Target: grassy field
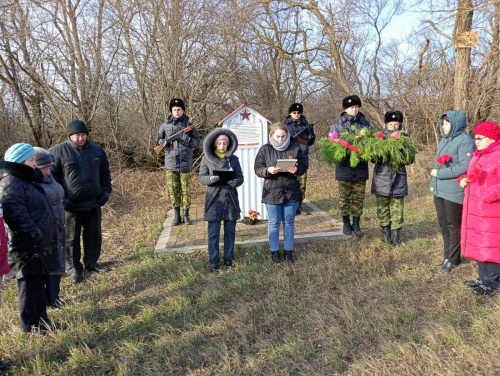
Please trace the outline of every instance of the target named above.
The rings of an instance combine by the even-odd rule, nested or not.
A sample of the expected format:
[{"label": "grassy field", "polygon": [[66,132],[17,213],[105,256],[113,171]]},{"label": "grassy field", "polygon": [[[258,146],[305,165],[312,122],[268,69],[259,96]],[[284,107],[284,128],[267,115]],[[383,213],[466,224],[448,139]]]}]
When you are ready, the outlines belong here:
[{"label": "grassy field", "polygon": [[[208,273],[207,255],[203,252],[186,255],[152,254],[169,203],[163,172],[128,171],[113,178],[115,190],[104,214],[104,247],[101,261],[113,269],[104,275],[86,274],[84,283],[73,285],[64,277],[61,297],[69,303],[63,310],[49,310],[49,316],[64,328],[44,336],[23,333],[19,326],[16,283],[12,281],[4,283],[4,300],[0,315],[0,357],[12,359],[14,364],[9,375],[374,375],[500,375],[500,301],[498,297],[475,297],[462,281],[476,277],[476,263],[468,261],[447,275],[434,266],[440,262],[442,245],[424,166],[431,167],[424,152],[417,164],[410,167],[410,194],[406,201],[406,223],[402,233],[403,245],[396,249],[382,243],[376,218],[374,197],[368,193],[362,222],[363,238],[340,242],[318,242],[298,246],[296,266],[272,265],[267,247],[236,250],[236,269],[214,275]],[[309,200],[337,218],[337,187],[332,175],[326,179],[319,163],[312,163],[309,181]],[[203,189],[196,184],[196,200],[203,199]]]}]

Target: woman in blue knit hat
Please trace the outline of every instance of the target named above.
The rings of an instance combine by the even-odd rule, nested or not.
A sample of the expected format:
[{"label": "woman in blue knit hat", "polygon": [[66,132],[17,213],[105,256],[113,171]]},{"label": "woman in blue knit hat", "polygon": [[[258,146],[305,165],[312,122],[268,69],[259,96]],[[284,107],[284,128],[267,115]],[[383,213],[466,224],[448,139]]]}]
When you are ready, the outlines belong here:
[{"label": "woman in blue knit hat", "polygon": [[57,234],[51,209],[41,186],[43,179],[43,173],[37,168],[35,151],[31,145],[23,143],[19,143],[12,146],[6,151],[4,161],[0,161],[0,202],[3,208],[4,219],[10,240],[8,252],[8,259],[11,270],[5,277],[7,279],[16,278],[18,286],[20,320],[23,331],[29,332],[33,330],[46,330],[51,327],[47,316],[45,286],[48,270],[52,267],[51,263],[56,259],[55,255],[57,251]]}]

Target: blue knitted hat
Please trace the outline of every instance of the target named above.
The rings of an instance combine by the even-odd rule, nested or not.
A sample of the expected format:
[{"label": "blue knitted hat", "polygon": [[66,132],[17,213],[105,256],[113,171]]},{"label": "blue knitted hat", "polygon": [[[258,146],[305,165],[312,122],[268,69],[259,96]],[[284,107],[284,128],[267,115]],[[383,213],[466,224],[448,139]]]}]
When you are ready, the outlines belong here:
[{"label": "blue knitted hat", "polygon": [[21,163],[23,162],[32,156],[36,154],[34,148],[30,144],[22,143],[18,143],[11,146],[5,153],[4,160],[10,162]]}]

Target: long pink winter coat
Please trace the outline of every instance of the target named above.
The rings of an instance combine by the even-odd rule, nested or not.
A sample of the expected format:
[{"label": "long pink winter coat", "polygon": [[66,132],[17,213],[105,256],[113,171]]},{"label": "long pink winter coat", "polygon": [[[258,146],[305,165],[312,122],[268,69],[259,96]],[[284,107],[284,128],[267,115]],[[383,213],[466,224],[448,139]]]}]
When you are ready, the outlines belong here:
[{"label": "long pink winter coat", "polygon": [[461,235],[461,248],[465,257],[478,261],[500,263],[500,140],[495,142],[485,149],[476,151],[468,166],[467,174],[459,178],[466,177],[470,180],[464,191],[465,195],[463,205]]},{"label": "long pink winter coat", "polygon": [[9,264],[7,259],[8,253],[8,239],[4,225],[3,214],[3,210],[0,204],[0,282],[2,276],[8,273],[10,269]]}]

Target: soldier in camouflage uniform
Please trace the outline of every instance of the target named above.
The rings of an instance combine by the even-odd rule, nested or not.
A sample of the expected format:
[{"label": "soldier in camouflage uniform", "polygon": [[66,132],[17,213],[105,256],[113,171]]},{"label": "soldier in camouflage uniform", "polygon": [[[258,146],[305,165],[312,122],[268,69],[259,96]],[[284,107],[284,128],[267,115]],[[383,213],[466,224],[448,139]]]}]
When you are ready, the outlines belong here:
[{"label": "soldier in camouflage uniform", "polygon": [[[174,98],[170,101],[169,108],[171,114],[161,125],[156,138],[156,145],[164,145],[165,157],[165,169],[167,172],[167,183],[172,205],[174,209],[174,217],[172,225],[176,226],[183,222],[189,225],[192,223],[189,217],[189,210],[191,203],[191,183],[192,179],[191,174],[193,167],[193,149],[198,149],[201,145],[200,138],[197,131],[194,127],[188,132],[182,134],[174,140],[167,141],[168,138],[182,131],[193,124],[189,123],[189,119],[184,113],[185,109],[184,102],[178,98]],[[183,218],[181,221],[180,210],[181,204],[183,209]]]},{"label": "soldier in camouflage uniform", "polygon": [[[343,229],[344,234],[350,235],[353,232],[359,236],[363,235],[360,228],[360,218],[363,212],[363,203],[365,195],[366,181],[368,178],[368,163],[364,162],[360,162],[357,166],[351,168],[349,158],[346,158],[336,165],[335,172],[335,177],[338,182],[339,194],[339,207],[344,224]],[[344,110],[337,121],[331,126],[330,133],[336,132],[340,134],[343,132],[356,133],[351,127],[353,126],[357,129],[370,128],[370,124],[359,110],[361,106],[361,99],[356,95],[352,95],[344,98],[342,104]],[[351,214],[353,221],[351,226],[350,218]]]},{"label": "soldier in camouflage uniform", "polygon": [[[288,110],[289,114],[283,123],[287,126],[291,136],[290,143],[291,145],[298,144],[301,150],[306,154],[307,158],[309,157],[309,147],[314,144],[316,137],[313,126],[309,124],[303,113],[303,107],[301,103],[293,103]],[[298,177],[303,199],[305,198],[307,178],[307,169],[304,174]],[[302,201],[300,201],[297,210],[297,215],[308,215],[309,213],[302,206]],[[300,132],[302,132],[299,137],[293,137]]]},{"label": "soldier in camouflage uniform", "polygon": [[[396,247],[400,245],[399,234],[404,222],[404,196],[408,195],[407,173],[404,165],[397,170],[392,167],[390,160],[383,163],[376,163],[374,169],[372,182],[371,193],[376,194],[377,211],[377,215],[383,234],[382,242],[392,243]],[[389,111],[384,116],[385,127],[383,132],[386,134],[402,130],[403,114],[399,111]],[[402,135],[407,137],[409,135],[402,133]]]}]

